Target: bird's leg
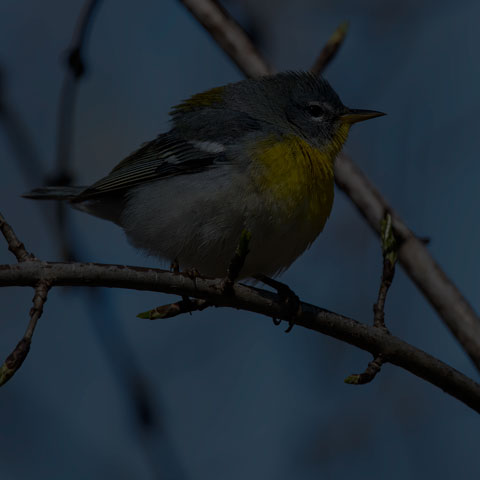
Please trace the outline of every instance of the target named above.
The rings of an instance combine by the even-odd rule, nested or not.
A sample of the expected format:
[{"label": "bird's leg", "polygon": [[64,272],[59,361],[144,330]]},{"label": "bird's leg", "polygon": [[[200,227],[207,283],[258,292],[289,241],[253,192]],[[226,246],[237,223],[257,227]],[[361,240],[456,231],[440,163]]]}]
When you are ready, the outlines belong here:
[{"label": "bird's leg", "polygon": [[[197,269],[193,267],[183,272],[184,276],[185,275],[193,281],[195,288],[197,288],[196,281],[197,278],[201,277],[200,273]],[[182,296],[182,299],[186,302],[190,302],[190,298],[187,296]]]},{"label": "bird's leg", "polygon": [[176,274],[180,273],[180,268],[179,263],[177,258],[175,258],[170,265],[170,271]]},{"label": "bird's leg", "polygon": [[[264,275],[255,275],[254,278],[275,289],[285,305],[290,317],[289,320],[289,325],[285,332],[289,333],[292,329],[295,323],[295,318],[301,307],[300,299],[287,285]],[[274,325],[280,325],[281,321],[273,318]]]},{"label": "bird's leg", "polygon": [[[171,271],[175,274],[179,274],[180,272],[180,266],[177,258],[175,258],[172,262],[170,266],[170,271]],[[195,282],[195,278],[199,276],[199,272],[195,269],[191,269],[184,272],[184,273]],[[189,297],[184,295],[182,295],[182,299],[187,305],[191,302]]]},{"label": "bird's leg", "polygon": [[222,289],[223,293],[231,293],[233,285],[235,281],[238,277],[244,265],[247,256],[249,252],[249,243],[251,239],[251,234],[248,230],[244,229],[241,234],[236,250],[232,259],[231,260],[227,270],[227,274],[222,283]]}]

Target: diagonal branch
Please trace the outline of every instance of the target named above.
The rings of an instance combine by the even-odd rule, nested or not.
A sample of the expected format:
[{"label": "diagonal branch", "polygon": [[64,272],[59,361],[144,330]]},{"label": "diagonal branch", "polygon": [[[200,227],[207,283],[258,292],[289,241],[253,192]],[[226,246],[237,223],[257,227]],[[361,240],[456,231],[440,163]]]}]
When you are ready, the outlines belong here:
[{"label": "diagonal branch", "polygon": [[342,22],[329,39],[321,51],[314,64],[311,68],[311,72],[317,75],[320,75],[331,61],[335,57],[345,38],[348,30],[348,22]]},{"label": "diagonal branch", "polygon": [[247,34],[229,14],[215,0],[180,0],[181,2],[203,26],[224,51],[229,55],[232,60],[247,77],[255,77],[273,73],[273,71],[267,64]]},{"label": "diagonal branch", "polygon": [[[337,186],[343,190],[355,204],[361,213],[376,232],[380,234],[380,223],[386,211],[391,212],[395,234],[400,237],[399,260],[406,272],[432,305],[462,346],[475,365],[480,371],[480,319],[471,306],[452,282],[433,259],[423,243],[418,239],[398,217],[382,196],[361,171],[346,155],[340,155],[337,159],[335,167],[335,177]],[[247,76],[255,75],[263,75],[273,72],[253,46],[244,31],[235,23],[235,28],[231,27],[232,19],[211,0],[182,0],[192,13],[202,23],[219,45],[231,58]],[[221,28],[207,22],[207,10],[209,15],[222,17]],[[248,51],[243,50],[245,42],[249,42]]]}]

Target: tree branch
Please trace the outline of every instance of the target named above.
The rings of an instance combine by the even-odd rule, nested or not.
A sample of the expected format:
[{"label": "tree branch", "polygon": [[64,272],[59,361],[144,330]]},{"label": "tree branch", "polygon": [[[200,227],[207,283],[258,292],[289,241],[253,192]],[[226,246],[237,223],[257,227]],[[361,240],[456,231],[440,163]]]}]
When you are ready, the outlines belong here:
[{"label": "tree branch", "polygon": [[[380,233],[381,221],[387,210],[392,215],[394,231],[401,243],[399,247],[399,259],[406,272],[425,296],[460,343],[475,365],[480,371],[480,319],[468,302],[433,259],[423,243],[417,238],[399,218],[377,190],[351,159],[344,155],[338,155],[335,165],[335,177],[337,186],[345,192],[376,232]],[[247,76],[268,74],[273,72],[249,40],[245,32],[212,0],[181,0],[199,21],[200,21],[222,48]],[[221,18],[220,26],[210,24],[208,20],[209,16]],[[248,42],[248,48],[243,47]]]},{"label": "tree branch", "polygon": [[[239,309],[290,322],[292,314],[278,295],[264,290],[234,283],[231,294],[223,294],[223,280],[197,277],[193,280],[187,275],[172,273],[164,270],[120,265],[107,265],[91,263],[57,263],[35,260],[13,265],[0,265],[0,286],[34,286],[40,281],[48,281],[52,286],[80,286],[121,288],[161,292],[207,300],[213,306]],[[319,332],[346,342],[369,352],[375,356],[382,354],[384,361],[394,364],[435,385],[480,413],[480,385],[446,364],[400,339],[374,327],[363,324],[342,315],[302,302],[299,311],[295,317],[295,324]]]}]

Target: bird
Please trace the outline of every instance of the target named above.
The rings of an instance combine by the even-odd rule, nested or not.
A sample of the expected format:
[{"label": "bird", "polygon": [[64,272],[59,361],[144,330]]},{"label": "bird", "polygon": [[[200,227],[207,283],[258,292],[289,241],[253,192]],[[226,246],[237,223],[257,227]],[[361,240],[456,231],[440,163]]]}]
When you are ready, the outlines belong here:
[{"label": "bird", "polygon": [[378,111],[347,108],[326,80],[309,72],[287,72],[247,79],[195,94],[171,109],[171,129],[143,145],[116,165],[109,174],[89,186],[52,186],[34,189],[23,196],[30,199],[66,201],[74,208],[119,225],[133,246],[164,261],[177,264],[181,269],[194,269],[205,277],[224,277],[243,233],[248,232],[248,252],[237,279],[279,276],[310,246],[323,230],[332,208],[334,193],[334,163],[346,140],[351,126],[355,123],[384,115]]}]

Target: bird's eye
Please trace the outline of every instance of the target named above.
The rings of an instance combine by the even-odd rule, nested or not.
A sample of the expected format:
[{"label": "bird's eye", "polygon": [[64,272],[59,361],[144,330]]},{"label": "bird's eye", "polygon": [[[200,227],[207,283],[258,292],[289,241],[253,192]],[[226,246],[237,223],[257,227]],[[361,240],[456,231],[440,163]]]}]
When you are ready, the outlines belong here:
[{"label": "bird's eye", "polygon": [[308,105],[307,110],[310,115],[315,118],[321,117],[323,113],[323,111],[322,107],[316,104],[310,104],[312,105]]}]

